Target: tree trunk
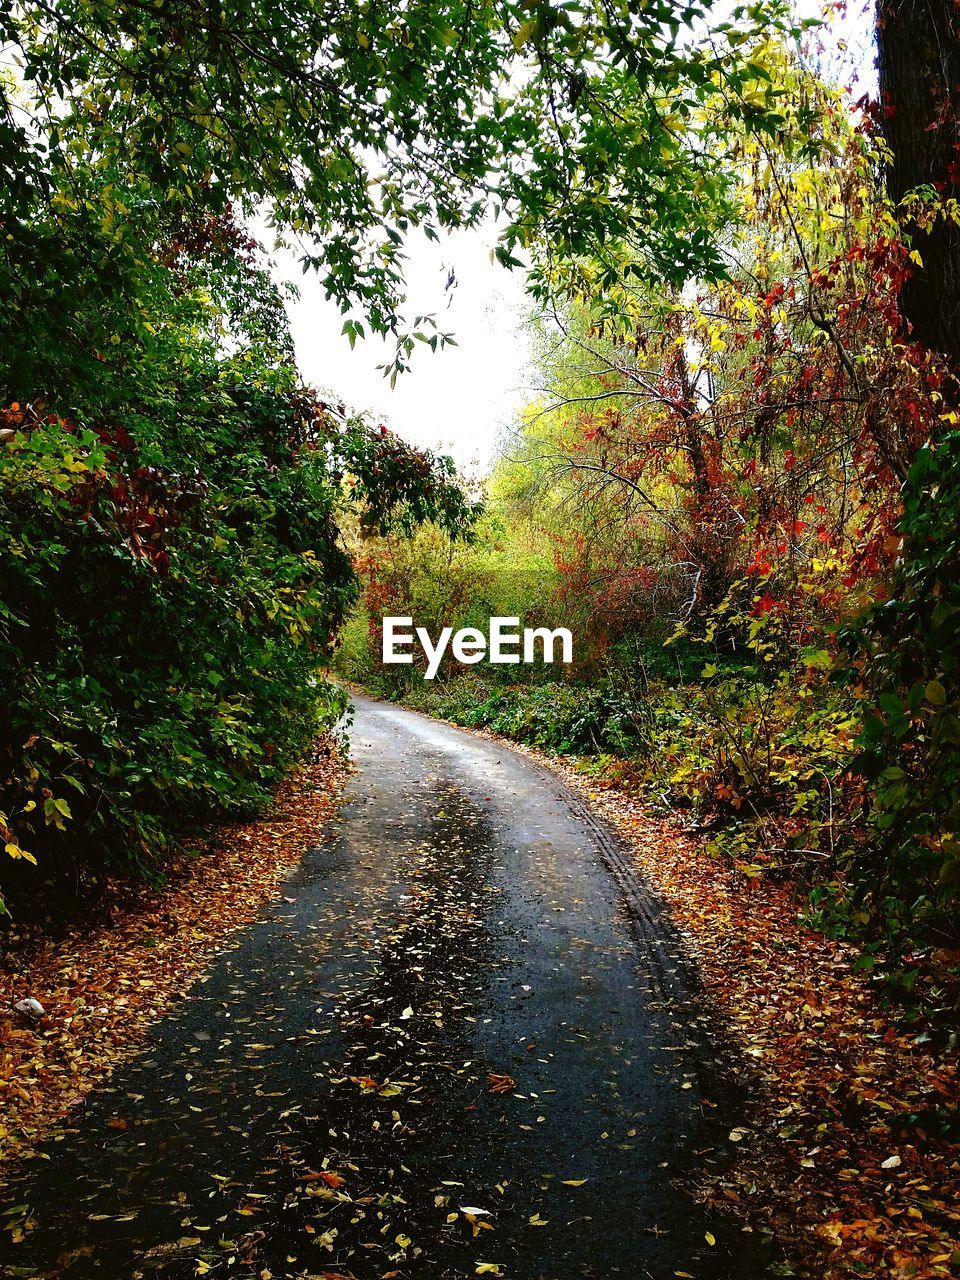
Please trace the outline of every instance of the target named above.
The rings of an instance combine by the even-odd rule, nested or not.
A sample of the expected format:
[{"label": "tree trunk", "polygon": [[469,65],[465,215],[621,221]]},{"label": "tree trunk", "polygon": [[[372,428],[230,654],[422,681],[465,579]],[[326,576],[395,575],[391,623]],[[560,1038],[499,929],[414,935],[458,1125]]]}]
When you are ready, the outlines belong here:
[{"label": "tree trunk", "polygon": [[[895,202],[917,186],[932,185],[944,201],[960,199],[960,9],[960,0],[878,0],[878,50],[884,136],[893,154],[887,177],[888,192]],[[960,363],[960,226],[940,214],[929,228],[907,221],[905,229],[922,260],[900,292],[900,309],[905,320],[909,322],[911,339]]]}]

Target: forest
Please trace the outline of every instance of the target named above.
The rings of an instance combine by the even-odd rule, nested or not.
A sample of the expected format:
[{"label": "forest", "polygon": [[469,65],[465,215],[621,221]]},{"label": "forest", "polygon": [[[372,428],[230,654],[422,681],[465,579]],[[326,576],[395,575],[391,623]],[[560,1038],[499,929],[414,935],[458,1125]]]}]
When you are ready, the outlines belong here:
[{"label": "forest", "polygon": [[[960,10],[954,0],[878,0],[875,9],[683,0],[21,0],[0,6],[0,911],[0,958],[11,1009],[0,1023],[0,1148],[31,1161],[80,1102],[125,1066],[222,948],[267,902],[299,910],[283,876],[333,819],[336,795],[389,776],[398,814],[435,775],[421,742],[404,755],[405,708],[470,731],[478,753],[508,741],[645,849],[644,882],[686,938],[743,937],[695,961],[734,1041],[751,1044],[751,999],[794,1010],[808,1044],[758,1039],[751,1049],[781,1102],[742,1177],[709,1163],[697,1202],[725,1221],[751,1202],[765,1255],[699,1217],[695,1252],[670,1254],[656,1222],[639,1237],[660,1277],[949,1276],[958,1262],[956,1057],[960,1034]],[[513,1105],[521,1061],[434,1040],[444,1025],[482,1024],[483,993],[453,994],[411,957],[469,973],[489,962],[469,860],[500,846],[450,789],[421,821],[426,859],[409,896],[426,914],[368,939],[397,990],[344,996],[359,1038],[331,1070],[334,1153],[266,1138],[262,1162],[299,1170],[296,1196],[273,1181],[235,1211],[255,1218],[259,1200],[357,1216],[306,1222],[329,1278],[621,1275],[619,1260],[516,1245],[509,1262],[485,1261],[491,1210],[458,1204],[429,1145],[422,1153],[424,1207],[387,1137],[406,1142],[397,1097],[424,1073],[494,1151],[481,1105],[452,1091],[475,1078],[485,1106]],[[405,273],[413,243],[493,227],[496,266],[524,280],[533,366],[525,405],[481,475],[304,381],[288,316],[296,294],[276,265],[286,254],[341,312],[343,343],[377,343],[389,387],[458,343],[439,314],[411,314]],[[384,617],[409,617],[433,634],[505,619],[573,634],[573,662],[462,666],[451,653],[383,664]],[[146,1234],[128,1245],[158,1275],[316,1276],[287,1227],[242,1225],[147,1253]],[[126,1243],[45,1244],[40,1208],[71,1199],[53,1183],[4,1215],[13,1246],[44,1249],[13,1274],[50,1275],[123,1273]],[[748,1133],[732,1078],[696,1084],[735,1147]],[[429,1050],[396,1047],[421,1015],[419,982],[430,992]],[[584,1240],[614,1250],[599,1198],[582,1218]],[[118,1151],[141,1129],[118,1112],[101,1122]],[[515,1188],[522,1225],[546,1228],[550,1212]],[[351,1146],[356,1093],[380,1118]],[[383,1248],[356,1226],[378,1205]],[[349,893],[333,916],[364,933]],[[447,818],[460,824],[449,846],[429,844]],[[86,1217],[89,1223],[125,1221],[123,1206]],[[512,1181],[489,1166],[492,1202]],[[371,912],[394,899],[369,881]],[[558,1187],[596,1182],[568,1169]]]}]

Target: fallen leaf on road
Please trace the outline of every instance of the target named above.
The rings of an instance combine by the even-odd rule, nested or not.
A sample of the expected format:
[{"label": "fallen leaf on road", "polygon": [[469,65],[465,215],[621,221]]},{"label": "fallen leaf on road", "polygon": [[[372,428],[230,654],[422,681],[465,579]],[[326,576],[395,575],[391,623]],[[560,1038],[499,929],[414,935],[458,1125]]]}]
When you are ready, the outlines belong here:
[{"label": "fallen leaf on road", "polygon": [[510,1076],[505,1074],[489,1073],[487,1077],[489,1084],[489,1092],[493,1094],[500,1094],[512,1092],[517,1086],[516,1081]]}]

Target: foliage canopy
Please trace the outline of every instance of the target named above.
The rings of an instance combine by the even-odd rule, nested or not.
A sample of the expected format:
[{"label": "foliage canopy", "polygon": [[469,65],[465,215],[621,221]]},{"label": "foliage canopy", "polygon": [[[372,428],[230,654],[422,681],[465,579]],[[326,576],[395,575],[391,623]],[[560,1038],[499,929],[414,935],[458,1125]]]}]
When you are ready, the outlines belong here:
[{"label": "foliage canopy", "polygon": [[[332,0],[243,0],[209,5],[189,0],[25,0],[0,15],[0,37],[19,52],[19,84],[9,84],[0,147],[9,235],[2,284],[15,290],[24,268],[46,258],[52,286],[100,240],[95,288],[137,288],[144,249],[236,204],[246,213],[266,208],[278,232],[299,247],[305,268],[319,269],[330,297],[363,313],[346,321],[350,337],[371,331],[400,339],[392,370],[404,367],[416,337],[436,345],[444,339],[420,316],[411,332],[401,326],[404,242],[413,227],[431,236],[502,210],[505,226],[497,255],[508,265],[525,249],[535,262],[534,286],[546,297],[583,256],[604,262],[608,246],[633,245],[636,270],[681,282],[693,273],[712,276],[723,270],[714,239],[729,212],[729,185],[709,152],[718,125],[701,108],[724,85],[728,116],[772,133],[781,122],[778,92],[764,63],[751,55],[758,32],[786,25],[775,3],[734,6],[727,20],[707,26],[708,4],[585,0],[410,3],[394,8]],[[38,185],[54,222],[35,231],[28,211]]]}]

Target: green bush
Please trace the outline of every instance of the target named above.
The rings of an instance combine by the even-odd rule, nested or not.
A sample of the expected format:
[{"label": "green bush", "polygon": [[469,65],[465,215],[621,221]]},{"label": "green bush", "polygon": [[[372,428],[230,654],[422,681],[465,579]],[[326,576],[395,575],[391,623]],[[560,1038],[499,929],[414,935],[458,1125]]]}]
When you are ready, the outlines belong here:
[{"label": "green bush", "polygon": [[435,714],[470,727],[483,727],[521,742],[559,753],[588,754],[607,751],[623,753],[635,743],[631,709],[622,695],[612,687],[605,688],[550,682],[490,688],[480,701],[476,686],[465,681],[454,681],[450,691],[430,700]]},{"label": "green bush", "polygon": [[[193,445],[206,462],[187,471],[144,462],[144,451],[125,427],[84,427],[73,420],[14,406],[0,416],[0,633],[5,655],[0,674],[0,831],[6,850],[0,884],[23,903],[43,888],[95,882],[106,868],[127,873],[155,870],[166,843],[184,828],[218,815],[248,813],[265,801],[270,786],[318,733],[339,719],[345,699],[324,675],[337,630],[358,589],[335,519],[345,473],[356,506],[379,527],[427,518],[458,519],[466,510],[446,467],[357,422],[340,427],[299,391],[270,392],[230,380],[225,371],[204,402],[217,410],[184,422],[175,450],[188,463]],[[150,424],[141,413],[137,429],[149,440]]]},{"label": "green bush", "polygon": [[960,947],[957,900],[960,889],[960,432],[920,449],[903,491],[904,510],[900,527],[904,541],[890,600],[873,608],[856,631],[848,635],[865,692],[865,713],[858,765],[875,790],[871,816],[872,836],[855,868],[858,902],[884,946],[896,954],[931,943],[942,948]]}]

